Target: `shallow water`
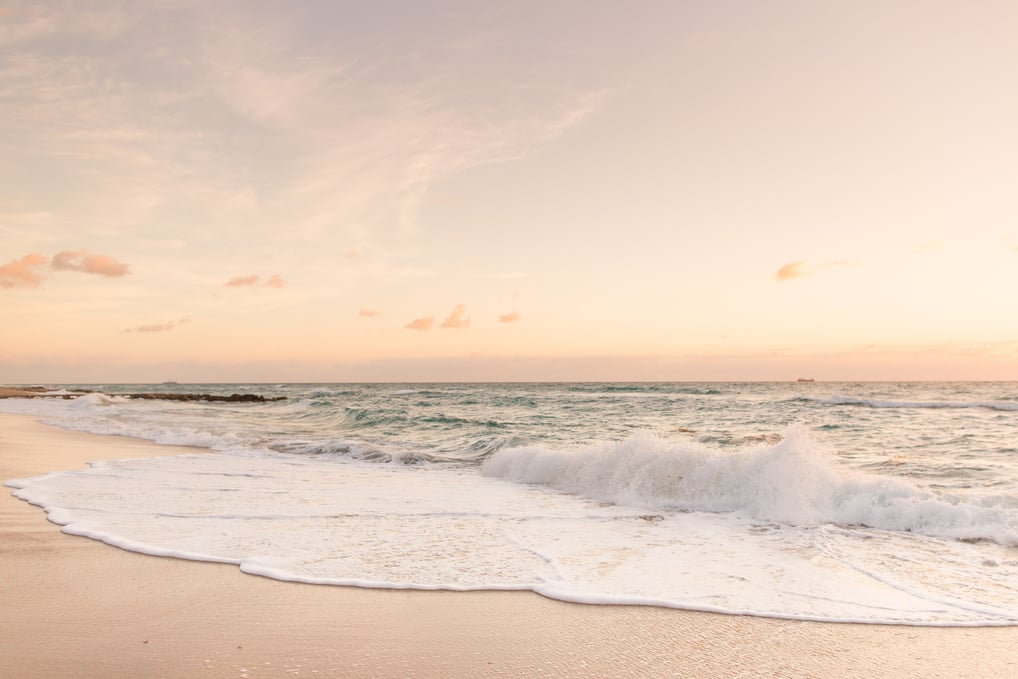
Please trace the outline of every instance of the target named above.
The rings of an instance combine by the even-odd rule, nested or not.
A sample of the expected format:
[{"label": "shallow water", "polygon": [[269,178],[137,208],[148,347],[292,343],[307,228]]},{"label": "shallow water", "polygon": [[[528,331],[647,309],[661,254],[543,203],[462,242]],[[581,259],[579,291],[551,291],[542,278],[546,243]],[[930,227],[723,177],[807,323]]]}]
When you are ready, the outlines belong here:
[{"label": "shallow water", "polygon": [[[1018,624],[1018,385],[1007,383],[909,384],[704,384],[103,385],[103,392],[66,400],[0,400],[0,411],[38,414],[63,427],[211,448],[219,454],[105,462],[86,470],[12,482],[19,496],[45,506],[64,529],[138,551],[236,563],[246,571],[283,579],[362,586],[461,589],[530,589],[555,598],[592,603],[636,603],[793,618],[917,624]],[[210,393],[252,392],[289,400],[260,404],[130,401],[116,392],[171,390]]]}]

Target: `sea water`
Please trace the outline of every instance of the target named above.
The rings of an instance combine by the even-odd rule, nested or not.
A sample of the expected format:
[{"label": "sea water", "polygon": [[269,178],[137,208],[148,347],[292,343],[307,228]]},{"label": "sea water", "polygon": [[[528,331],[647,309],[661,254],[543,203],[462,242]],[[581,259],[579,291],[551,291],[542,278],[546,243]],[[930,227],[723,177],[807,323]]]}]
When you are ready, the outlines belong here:
[{"label": "sea water", "polygon": [[[385,588],[530,590],[568,602],[638,604],[799,619],[928,625],[1018,625],[1018,383],[820,383],[614,384],[455,384],[103,385],[94,393],[63,399],[2,399],[0,411],[31,414],[64,428],[208,448],[215,454],[104,461],[84,469],[7,482],[18,497],[43,507],[65,531],[143,553],[237,564],[244,572],[300,582]],[[134,400],[117,394],[141,391],[256,394],[287,399],[263,404]]]}]

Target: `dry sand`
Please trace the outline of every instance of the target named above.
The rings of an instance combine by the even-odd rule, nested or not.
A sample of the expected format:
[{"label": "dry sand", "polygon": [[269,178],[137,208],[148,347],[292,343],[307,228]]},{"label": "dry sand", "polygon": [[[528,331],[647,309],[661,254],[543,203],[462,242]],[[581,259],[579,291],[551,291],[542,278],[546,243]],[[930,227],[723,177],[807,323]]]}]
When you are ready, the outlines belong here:
[{"label": "dry sand", "polygon": [[[688,677],[783,676],[836,677],[1018,677],[1018,628],[932,628],[808,623],[641,607],[589,606],[560,603],[529,593],[484,592],[470,593],[370,590],[285,583],[243,574],[234,566],[183,561],[131,553],[84,538],[65,535],[39,509],[5,494],[0,500],[0,678],[85,677]],[[74,433],[42,425],[25,416],[0,415],[0,479],[29,477],[50,471],[83,467],[86,460],[176,454],[183,450],[125,438]]]}]

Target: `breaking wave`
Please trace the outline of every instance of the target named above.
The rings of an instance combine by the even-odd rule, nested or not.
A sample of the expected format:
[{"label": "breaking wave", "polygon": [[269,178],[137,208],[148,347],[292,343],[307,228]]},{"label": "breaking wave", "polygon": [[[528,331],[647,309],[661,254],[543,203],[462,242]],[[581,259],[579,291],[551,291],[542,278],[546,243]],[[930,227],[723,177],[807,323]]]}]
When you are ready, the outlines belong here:
[{"label": "breaking wave", "polygon": [[715,449],[693,441],[677,442],[639,433],[623,441],[567,450],[556,450],[535,446],[500,449],[481,467],[486,475],[522,483],[536,484],[599,501],[675,511],[735,512],[753,519],[797,526],[828,524],[856,526],[964,540],[983,540],[1018,546],[1018,499],[1002,495],[990,496],[941,494],[904,479],[847,470],[802,427],[790,427],[777,444],[751,447],[732,452]]}]

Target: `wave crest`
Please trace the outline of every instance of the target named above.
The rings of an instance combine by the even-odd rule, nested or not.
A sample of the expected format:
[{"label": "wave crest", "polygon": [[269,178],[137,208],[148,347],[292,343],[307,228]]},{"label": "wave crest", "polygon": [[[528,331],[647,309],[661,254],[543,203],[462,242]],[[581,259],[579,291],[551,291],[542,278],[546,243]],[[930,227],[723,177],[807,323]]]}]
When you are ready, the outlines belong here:
[{"label": "wave crest", "polygon": [[481,468],[486,475],[522,483],[538,484],[595,500],[667,510],[740,513],[754,519],[799,526],[842,524],[968,540],[988,540],[1007,545],[1018,545],[1018,500],[1001,496],[984,497],[939,494],[903,479],[851,471],[839,466],[832,453],[817,443],[805,427],[790,427],[778,443],[729,451],[715,450],[695,441],[671,441],[641,432],[623,441],[570,450],[553,450],[535,446],[500,449]]},{"label": "wave crest", "polygon": [[119,404],[129,403],[129,399],[119,396],[112,396],[99,392],[95,392],[79,396],[71,400],[70,407],[73,411],[79,412],[92,410],[98,408],[103,408]]},{"label": "wave crest", "polygon": [[901,401],[839,396],[817,397],[800,396],[790,399],[794,401],[818,403],[823,405],[844,406],[855,406],[882,409],[985,409],[1009,412],[1018,412],[1018,402],[1002,401]]}]

